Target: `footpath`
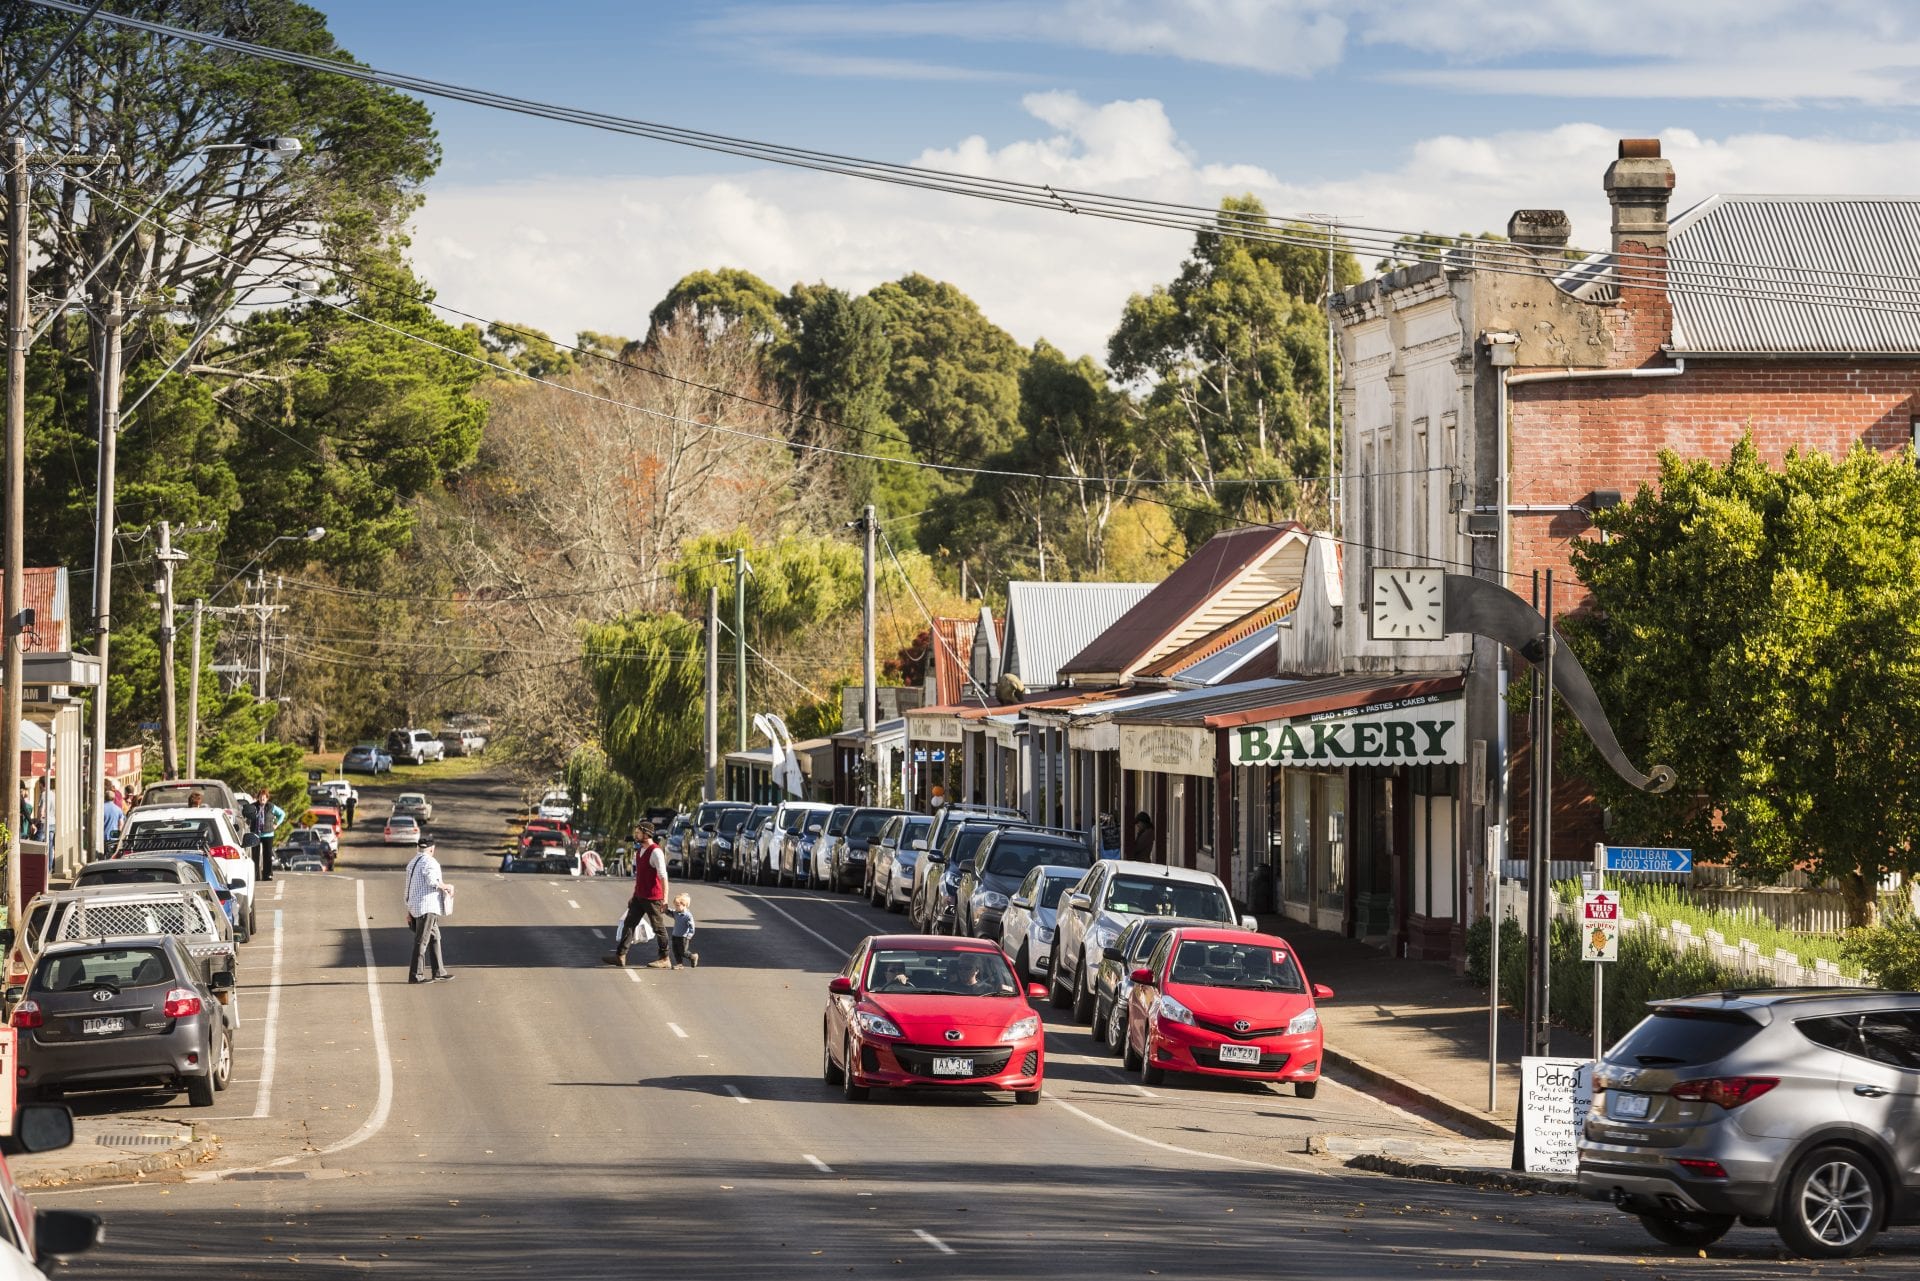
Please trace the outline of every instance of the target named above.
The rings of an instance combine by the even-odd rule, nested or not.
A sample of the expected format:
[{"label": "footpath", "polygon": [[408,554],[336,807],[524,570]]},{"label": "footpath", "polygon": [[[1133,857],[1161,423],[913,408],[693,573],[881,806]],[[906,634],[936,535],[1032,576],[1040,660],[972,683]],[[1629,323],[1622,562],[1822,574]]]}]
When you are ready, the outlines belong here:
[{"label": "footpath", "polygon": [[7,1164],[19,1187],[31,1189],[136,1177],[189,1167],[210,1159],[217,1150],[217,1140],[207,1123],[128,1115],[76,1117],[74,1144],[58,1151],[10,1157]]},{"label": "footpath", "polygon": [[[1445,1126],[1455,1134],[1426,1139],[1325,1136],[1314,1140],[1314,1149],[1354,1167],[1407,1176],[1518,1190],[1572,1194],[1574,1181],[1564,1176],[1517,1174],[1511,1168],[1520,1084],[1521,1022],[1503,1009],[1499,1017],[1499,1051],[1493,1108],[1489,1109],[1489,1020],[1486,993],[1444,965],[1396,959],[1361,942],[1270,915],[1260,919],[1260,926],[1291,941],[1312,981],[1332,987],[1336,997],[1320,1006],[1327,1065],[1332,1074]],[[1551,1030],[1555,1056],[1592,1057],[1591,1039],[1558,1027]]]}]

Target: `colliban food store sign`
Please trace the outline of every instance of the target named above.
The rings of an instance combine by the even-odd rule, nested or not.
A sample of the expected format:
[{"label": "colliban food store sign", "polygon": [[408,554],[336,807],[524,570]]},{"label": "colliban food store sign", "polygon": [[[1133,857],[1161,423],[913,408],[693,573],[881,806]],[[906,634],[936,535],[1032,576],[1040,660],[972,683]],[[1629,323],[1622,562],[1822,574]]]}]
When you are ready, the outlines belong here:
[{"label": "colliban food store sign", "polygon": [[1336,767],[1349,764],[1455,764],[1464,761],[1464,700],[1456,696],[1426,695],[1397,701],[1233,728],[1230,732],[1230,762],[1235,765],[1311,765]]}]

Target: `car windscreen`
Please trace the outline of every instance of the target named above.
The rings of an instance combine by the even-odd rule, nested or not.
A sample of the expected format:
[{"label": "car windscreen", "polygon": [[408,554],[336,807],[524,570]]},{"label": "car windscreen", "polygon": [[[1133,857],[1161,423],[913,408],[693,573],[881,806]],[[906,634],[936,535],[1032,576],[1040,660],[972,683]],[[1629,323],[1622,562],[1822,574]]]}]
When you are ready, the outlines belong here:
[{"label": "car windscreen", "polygon": [[867,987],[876,996],[946,995],[951,996],[1014,996],[1019,991],[1005,957],[997,951],[947,949],[920,951],[901,949],[876,949],[870,960]]},{"label": "car windscreen", "polygon": [[[205,795],[207,790],[203,785],[192,785],[160,783],[148,787],[141,795],[141,808],[166,807],[185,807],[190,805],[192,793],[199,792]],[[207,798],[210,803],[220,803],[219,793]]]},{"label": "car windscreen", "polygon": [[215,820],[203,817],[129,822],[121,849],[133,851],[152,849],[203,849],[220,842]]},{"label": "car windscreen", "polygon": [[1112,912],[1150,916],[1182,916],[1205,920],[1232,921],[1231,905],[1218,887],[1200,882],[1179,881],[1157,876],[1119,875],[1113,879],[1104,907]]},{"label": "car windscreen", "polygon": [[848,809],[837,809],[830,814],[825,829],[828,834],[835,835],[840,835],[846,832],[855,811]]},{"label": "car windscreen", "polygon": [[988,874],[1012,877],[1020,877],[1037,865],[1048,864],[1085,867],[1091,866],[1092,854],[1086,848],[1071,845],[1023,840],[1003,834],[993,845],[984,871]]},{"label": "car windscreen", "polygon": [[1607,1053],[1606,1061],[1643,1067],[1687,1066],[1715,1062],[1741,1047],[1761,1030],[1758,1024],[1741,1012],[1682,1008],[1655,1010]]},{"label": "car windscreen", "polygon": [[720,833],[724,835],[731,836],[738,832],[746,821],[751,811],[746,809],[735,809],[722,812],[717,821],[717,826]]},{"label": "car windscreen", "polygon": [[1042,908],[1056,908],[1061,898],[1082,878],[1078,876],[1063,876],[1055,877],[1049,876],[1044,881],[1040,889],[1038,906]]},{"label": "car windscreen", "polygon": [[126,884],[133,883],[180,883],[182,878],[178,871],[163,867],[127,867],[108,864],[103,866],[82,868],[76,878],[76,885]]},{"label": "car windscreen", "polygon": [[957,875],[960,865],[970,862],[979,845],[990,833],[991,829],[974,827],[958,829],[948,843],[947,857],[950,874]]},{"label": "car windscreen", "polygon": [[863,841],[870,842],[873,838],[893,815],[883,810],[868,810],[856,812],[844,832],[850,842]]},{"label": "car windscreen", "polygon": [[408,816],[392,816],[388,822],[388,826],[397,829],[413,828],[418,825],[413,818]]},{"label": "car windscreen", "polygon": [[1173,926],[1169,924],[1150,924],[1133,931],[1127,950],[1127,958],[1131,961],[1143,961],[1152,951],[1162,937]]},{"label": "car windscreen", "polygon": [[1182,940],[1174,957],[1170,977],[1173,982],[1202,986],[1289,993],[1304,993],[1305,987],[1300,972],[1289,950],[1258,942]]},{"label": "car windscreen", "polygon": [[118,990],[130,987],[158,986],[173,983],[174,975],[166,954],[158,947],[94,949],[43,958],[36,972],[34,986],[41,992],[57,993],[96,989]]},{"label": "car windscreen", "polygon": [[791,809],[781,814],[779,824],[782,831],[786,833],[793,833],[799,831],[804,820],[813,816],[811,811],[796,809]]},{"label": "car windscreen", "polygon": [[904,845],[912,841],[926,838],[932,826],[932,821],[929,817],[911,820],[903,829],[900,836],[900,843]]}]

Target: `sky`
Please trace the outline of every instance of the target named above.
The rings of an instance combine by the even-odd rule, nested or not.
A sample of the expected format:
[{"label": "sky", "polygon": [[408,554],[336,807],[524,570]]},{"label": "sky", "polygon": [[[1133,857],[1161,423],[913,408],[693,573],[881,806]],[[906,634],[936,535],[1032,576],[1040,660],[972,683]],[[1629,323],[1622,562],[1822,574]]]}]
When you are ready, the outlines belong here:
[{"label": "sky", "polygon": [[[1274,212],[1399,230],[1500,231],[1515,208],[1565,208],[1578,245],[1605,247],[1609,220],[1600,181],[1620,137],[1659,137],[1677,172],[1674,213],[1715,192],[1914,194],[1920,169],[1920,5],[1906,0],[1381,0],[924,0],[863,3],[566,0],[545,6],[489,0],[315,0],[342,46],[368,65],[620,116],[854,156],[1212,207],[1225,195],[1253,192]],[[689,148],[431,99],[445,155],[412,227],[414,265],[450,306],[571,336],[581,330],[640,337],[653,304],[686,272],[728,266],[752,270],[779,289],[819,280],[856,292],[915,270],[956,284],[1017,339],[1099,357],[1128,297],[1174,278],[1191,236],[752,163]]]}]

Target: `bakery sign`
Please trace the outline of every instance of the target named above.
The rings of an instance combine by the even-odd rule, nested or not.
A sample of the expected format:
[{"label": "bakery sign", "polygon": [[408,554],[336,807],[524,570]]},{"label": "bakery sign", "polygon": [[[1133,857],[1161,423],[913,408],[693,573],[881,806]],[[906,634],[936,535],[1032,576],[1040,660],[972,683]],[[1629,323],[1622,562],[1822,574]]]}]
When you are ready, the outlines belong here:
[{"label": "bakery sign", "polygon": [[1229,729],[1230,762],[1236,765],[1456,764],[1464,761],[1464,700],[1456,696],[1427,695],[1354,709],[1345,709]]},{"label": "bakery sign", "polygon": [[1214,772],[1214,731],[1199,727],[1124,724],[1119,726],[1119,756],[1122,769],[1211,777]]}]

